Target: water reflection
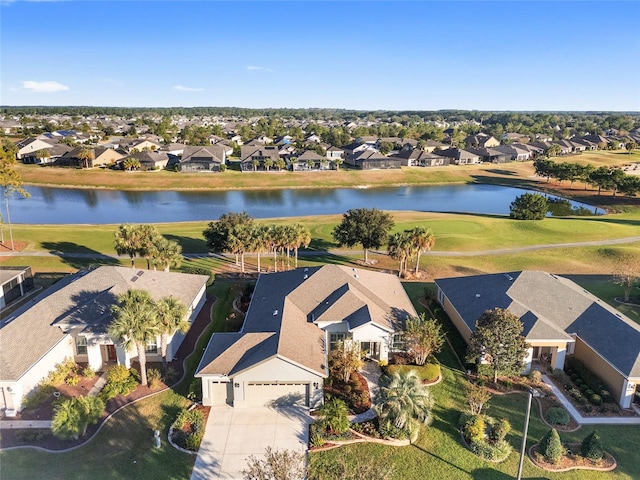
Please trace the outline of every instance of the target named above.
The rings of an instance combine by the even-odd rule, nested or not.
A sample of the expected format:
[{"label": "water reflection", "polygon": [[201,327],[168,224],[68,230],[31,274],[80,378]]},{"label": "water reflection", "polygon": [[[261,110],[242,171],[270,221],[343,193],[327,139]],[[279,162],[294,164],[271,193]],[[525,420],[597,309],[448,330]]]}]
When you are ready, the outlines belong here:
[{"label": "water reflection", "polygon": [[[145,223],[213,220],[230,211],[246,211],[256,218],[334,214],[340,214],[351,208],[377,208],[387,210],[407,210],[449,212],[464,212],[484,214],[508,214],[510,202],[527,191],[499,185],[472,185],[410,186],[389,188],[311,189],[190,192],[162,191],[114,191],[95,189],[73,189],[29,187],[31,198],[15,201],[11,219],[16,223],[36,224],[41,223],[70,224]],[[573,215],[594,214],[593,207],[564,199],[549,196],[552,215]]]},{"label": "water reflection", "polygon": [[547,196],[548,206],[548,213],[552,216],[590,216],[598,214],[597,208],[594,207],[588,208],[583,205],[574,205],[569,200],[557,197],[553,197]]}]

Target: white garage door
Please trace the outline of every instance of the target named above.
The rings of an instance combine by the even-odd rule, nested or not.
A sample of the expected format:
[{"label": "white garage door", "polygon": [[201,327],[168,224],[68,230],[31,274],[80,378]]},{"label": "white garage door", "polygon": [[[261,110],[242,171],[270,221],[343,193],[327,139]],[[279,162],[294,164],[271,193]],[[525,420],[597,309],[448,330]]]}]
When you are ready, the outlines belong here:
[{"label": "white garage door", "polygon": [[309,406],[309,385],[304,383],[258,383],[256,382],[247,384],[247,403],[254,406],[271,405],[277,405],[281,406],[294,405]]}]

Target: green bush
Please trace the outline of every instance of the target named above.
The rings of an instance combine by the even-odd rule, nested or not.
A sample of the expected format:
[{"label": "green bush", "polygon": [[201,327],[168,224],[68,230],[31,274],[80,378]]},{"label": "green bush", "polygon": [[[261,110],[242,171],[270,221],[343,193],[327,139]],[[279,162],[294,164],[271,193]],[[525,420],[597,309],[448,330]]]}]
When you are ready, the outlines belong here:
[{"label": "green bush", "polygon": [[555,425],[566,425],[570,423],[570,416],[568,412],[564,408],[560,407],[551,407],[547,412],[546,418],[550,424]]},{"label": "green bush", "polygon": [[325,442],[323,437],[319,433],[315,433],[311,435],[310,440],[310,446],[313,448],[318,448],[323,446]]},{"label": "green bush", "polygon": [[489,434],[489,437],[492,443],[496,445],[504,440],[506,436],[511,430],[511,426],[508,420],[503,417],[493,424]]},{"label": "green bush", "polygon": [[558,462],[564,453],[564,449],[560,440],[558,433],[555,429],[551,429],[543,438],[540,442],[539,447],[539,453],[549,462],[555,464]]},{"label": "green bush", "polygon": [[187,266],[183,266],[180,270],[184,273],[192,274],[209,276],[209,280],[207,282],[207,286],[211,286],[214,282],[215,276],[210,269],[199,267]]},{"label": "green bush", "polygon": [[567,366],[579,374],[579,377],[582,382],[588,385],[590,389],[597,393],[602,397],[604,401],[610,401],[609,395],[603,395],[603,390],[608,392],[608,389],[605,383],[599,376],[594,373],[582,362],[574,357],[567,357]]},{"label": "green bush", "polygon": [[405,375],[412,371],[416,374],[421,381],[426,382],[431,382],[436,380],[439,376],[441,372],[440,364],[431,356],[427,362],[423,366],[395,364],[389,365],[383,368],[383,373],[390,376],[397,372]]},{"label": "green bush", "polygon": [[138,383],[137,372],[133,369],[128,369],[123,365],[112,366],[107,375],[107,381],[100,394],[103,400],[106,401],[118,395],[127,395],[137,388]]},{"label": "green bush", "polygon": [[54,365],[54,369],[51,371],[43,382],[54,386],[62,384],[68,376],[72,373],[74,373],[77,368],[76,364],[71,358],[67,358],[62,362]]},{"label": "green bush", "polygon": [[75,386],[79,384],[81,377],[75,374],[72,374],[65,379],[65,383],[70,386]]},{"label": "green bush", "polygon": [[589,386],[585,383],[583,383],[579,385],[579,390],[583,393],[585,393],[588,389],[589,391]]},{"label": "green bush", "polygon": [[592,389],[588,388],[584,391],[585,396],[589,397],[595,393]]},{"label": "green bush", "polygon": [[579,387],[580,385],[584,384],[584,381],[580,378],[576,378],[574,381],[575,384]]},{"label": "green bush", "polygon": [[333,398],[322,405],[317,412],[319,416],[318,425],[329,433],[341,435],[349,429],[350,423],[348,416],[349,412],[348,408],[345,402],[337,398]]},{"label": "green bush", "polygon": [[388,420],[380,420],[379,430],[380,434],[383,438],[398,439],[403,440],[408,439],[410,435],[410,431],[406,428],[400,428],[396,427],[393,423]]},{"label": "green bush", "polygon": [[602,459],[604,454],[604,451],[600,441],[600,437],[595,430],[584,439],[581,445],[581,455],[593,461],[598,461]]},{"label": "green bush", "polygon": [[594,393],[589,396],[589,400],[592,404],[596,406],[600,406],[603,404],[603,400],[601,396],[597,394]]},{"label": "green bush", "polygon": [[480,415],[473,415],[468,419],[464,425],[463,429],[464,437],[471,442],[480,442],[484,441],[485,427],[485,423],[484,418]]},{"label": "green bush", "polygon": [[38,407],[52,395],[55,391],[55,387],[47,383],[41,383],[28,395],[23,397],[22,402],[22,407],[25,409],[34,409]]},{"label": "green bush", "polygon": [[88,365],[84,367],[82,371],[82,376],[86,378],[93,378],[96,374],[95,370]]},{"label": "green bush", "polygon": [[542,375],[540,371],[536,370],[532,370],[529,375],[529,380],[534,383],[540,383],[542,380]]},{"label": "green bush", "polygon": [[476,442],[471,442],[470,447],[471,451],[482,458],[490,461],[497,462],[503,461],[510,455],[512,448],[508,442],[503,440],[493,444],[491,444],[484,441]]}]

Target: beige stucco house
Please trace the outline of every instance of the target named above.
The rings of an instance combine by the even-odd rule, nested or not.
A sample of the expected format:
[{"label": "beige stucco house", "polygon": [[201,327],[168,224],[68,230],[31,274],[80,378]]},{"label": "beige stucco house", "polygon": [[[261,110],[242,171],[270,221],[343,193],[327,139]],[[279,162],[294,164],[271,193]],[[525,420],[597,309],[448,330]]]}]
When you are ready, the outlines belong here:
[{"label": "beige stucco house", "polygon": [[212,337],[197,370],[196,376],[202,379],[203,405],[231,404],[235,407],[270,404],[316,406],[322,402],[323,379],[328,375],[328,353],[338,341],[354,341],[372,359],[387,360],[393,347],[394,333],[403,331],[405,318],[416,313],[397,276],[334,265],[326,265],[322,267],[301,268],[285,272],[260,275],[241,331],[237,333],[216,333]]},{"label": "beige stucco house", "polygon": [[[68,358],[87,363],[97,371],[103,370],[104,363],[113,362],[130,366],[130,361],[138,356],[135,348],[127,351],[106,332],[111,319],[111,307],[116,301],[116,297],[130,289],[147,290],[154,299],[172,295],[188,308],[188,321],[193,322],[204,303],[207,276],[134,269],[114,266],[102,266],[95,269],[76,273],[61,280],[7,318],[3,317],[0,326],[0,409],[9,413],[21,410],[23,396],[28,395],[56,364]],[[160,337],[147,345],[147,362],[161,362]],[[184,334],[175,334],[168,339],[167,358],[172,359],[184,337]]]},{"label": "beige stucco house", "polygon": [[521,271],[514,272],[454,278],[437,279],[438,300],[464,339],[468,341],[477,320],[485,311],[500,307],[518,315],[524,326],[523,334],[529,346],[524,373],[529,373],[533,363],[543,358],[548,360],[551,367],[564,369],[566,355],[573,355],[583,362],[609,386],[613,396],[622,408],[630,408],[634,395],[640,384],[640,325],[566,278],[540,271]]}]

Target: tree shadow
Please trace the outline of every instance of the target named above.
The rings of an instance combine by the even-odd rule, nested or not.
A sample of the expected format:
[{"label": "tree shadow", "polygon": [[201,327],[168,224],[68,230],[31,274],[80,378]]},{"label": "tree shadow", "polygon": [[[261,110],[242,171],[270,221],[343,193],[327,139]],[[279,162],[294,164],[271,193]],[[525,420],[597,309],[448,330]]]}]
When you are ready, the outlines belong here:
[{"label": "tree shadow", "polygon": [[330,249],[335,248],[338,246],[334,243],[323,239],[313,238],[310,243],[308,249],[313,250],[323,251],[327,251]]},{"label": "tree shadow", "polygon": [[486,172],[492,173],[500,175],[514,176],[518,176],[520,174],[519,173],[513,170],[504,169],[506,170],[498,169],[487,169]]},{"label": "tree shadow", "polygon": [[210,253],[206,242],[203,237],[202,239],[192,237],[182,236],[170,234],[162,234],[166,239],[174,241],[181,245],[184,253]]},{"label": "tree shadow", "polygon": [[82,269],[94,264],[101,265],[120,265],[120,261],[112,256],[106,255],[82,245],[67,241],[57,242],[46,241],[41,243],[42,248],[46,249],[53,255],[57,256],[64,261],[64,263],[75,269]]}]

